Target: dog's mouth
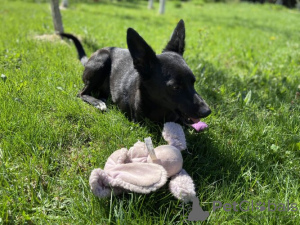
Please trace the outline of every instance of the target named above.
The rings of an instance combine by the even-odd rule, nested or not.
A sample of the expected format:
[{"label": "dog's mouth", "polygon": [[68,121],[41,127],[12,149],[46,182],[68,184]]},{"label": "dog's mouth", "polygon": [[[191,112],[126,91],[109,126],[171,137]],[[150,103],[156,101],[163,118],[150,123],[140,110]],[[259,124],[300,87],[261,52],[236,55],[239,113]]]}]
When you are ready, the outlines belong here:
[{"label": "dog's mouth", "polygon": [[205,129],[209,127],[208,126],[205,122],[200,121],[200,118],[196,118],[190,117],[185,114],[180,112],[181,111],[177,111],[177,113],[180,117],[183,123],[191,127],[197,131],[198,132],[205,130]]}]

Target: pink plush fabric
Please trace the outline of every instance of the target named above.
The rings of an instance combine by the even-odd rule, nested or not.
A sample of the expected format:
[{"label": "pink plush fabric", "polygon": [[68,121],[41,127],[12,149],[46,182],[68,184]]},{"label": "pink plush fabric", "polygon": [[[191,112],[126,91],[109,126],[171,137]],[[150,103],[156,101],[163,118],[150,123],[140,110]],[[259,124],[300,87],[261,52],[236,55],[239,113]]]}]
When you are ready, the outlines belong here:
[{"label": "pink plush fabric", "polygon": [[120,194],[125,191],[127,191],[124,189],[115,187],[113,188],[109,185],[108,176],[105,171],[104,171],[101,169],[94,169],[91,173],[89,180],[89,183],[91,190],[95,196],[99,197],[100,198],[109,197],[111,194],[112,193],[116,195]]},{"label": "pink plush fabric", "polygon": [[[169,145],[161,145],[154,149],[156,155],[159,160],[153,163],[156,163],[162,165],[163,167],[167,172],[167,176],[170,177],[176,174],[181,171],[183,163],[183,159],[180,150],[173,146]],[[152,163],[152,159],[148,156],[147,162]]]},{"label": "pink plush fabric", "polygon": [[143,193],[145,194],[158,189],[164,185],[167,180],[167,171],[160,165],[152,163],[145,163],[148,155],[143,150],[145,144],[141,142],[137,142],[128,152],[125,148],[115,151],[108,159],[103,170],[101,169],[96,169],[92,171],[89,182],[92,192],[99,197],[110,197],[112,190],[114,194],[120,194],[123,190],[127,190],[139,193]]},{"label": "pink plush fabric", "polygon": [[128,154],[127,154],[129,158],[129,162],[147,162],[147,158],[149,153],[148,152],[147,148],[144,142],[138,141],[138,142],[134,144],[134,146],[129,149]]},{"label": "pink plush fabric", "polygon": [[116,187],[121,187],[125,189],[139,193],[148,193],[156,190],[162,186],[166,183],[167,176],[166,172],[162,166],[156,164],[142,163],[130,163],[126,164],[118,165],[115,168],[108,171],[107,172],[109,179],[109,185]]}]

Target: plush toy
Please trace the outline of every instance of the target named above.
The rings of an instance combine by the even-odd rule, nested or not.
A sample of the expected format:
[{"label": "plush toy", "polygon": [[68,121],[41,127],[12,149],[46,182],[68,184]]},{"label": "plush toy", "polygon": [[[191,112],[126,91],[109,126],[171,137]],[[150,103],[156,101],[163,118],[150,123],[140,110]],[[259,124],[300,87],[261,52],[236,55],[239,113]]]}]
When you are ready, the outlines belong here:
[{"label": "plush toy", "polygon": [[139,141],[132,147],[128,150],[125,148],[115,151],[108,159],[103,170],[99,168],[93,170],[90,176],[89,182],[92,192],[97,196],[101,198],[110,196],[112,192],[116,195],[128,191],[146,194],[155,191],[161,187],[167,182],[168,178],[172,178],[169,183],[169,188],[172,194],[177,198],[186,202],[191,201],[196,196],[194,184],[192,179],[182,167],[183,163],[181,152],[182,150],[186,149],[186,142],[184,133],[180,125],[172,122],[168,122],[164,126],[162,134],[168,145],[162,145],[153,149],[152,143],[150,138],[146,138],[144,143]]}]

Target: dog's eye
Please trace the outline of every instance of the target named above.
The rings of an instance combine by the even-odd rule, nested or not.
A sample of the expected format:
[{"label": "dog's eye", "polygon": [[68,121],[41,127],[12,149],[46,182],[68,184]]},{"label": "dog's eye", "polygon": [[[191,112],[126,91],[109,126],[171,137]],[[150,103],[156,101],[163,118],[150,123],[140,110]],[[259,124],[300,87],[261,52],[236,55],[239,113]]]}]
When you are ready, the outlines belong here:
[{"label": "dog's eye", "polygon": [[172,86],[173,90],[177,90],[176,91],[181,89],[182,88],[178,85],[174,85]]}]

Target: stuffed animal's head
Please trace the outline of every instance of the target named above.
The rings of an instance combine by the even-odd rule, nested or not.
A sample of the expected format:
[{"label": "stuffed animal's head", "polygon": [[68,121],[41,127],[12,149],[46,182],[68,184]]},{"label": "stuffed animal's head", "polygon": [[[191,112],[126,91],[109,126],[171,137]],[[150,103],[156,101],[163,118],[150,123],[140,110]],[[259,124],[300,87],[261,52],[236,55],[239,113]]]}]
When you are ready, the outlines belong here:
[{"label": "stuffed animal's head", "polygon": [[170,177],[178,173],[182,170],[183,163],[183,159],[181,153],[179,149],[171,145],[162,145],[155,148],[154,151],[157,158],[157,160],[152,160],[152,159],[149,154],[147,161],[147,162],[151,163],[155,163],[161,165],[167,172],[167,176]]},{"label": "stuffed animal's head", "polygon": [[[152,142],[148,148],[150,153],[148,157],[147,162],[159,164],[163,166],[167,172],[168,178],[180,172],[182,168],[183,163],[183,159],[180,151],[186,149],[186,142],[184,133],[182,127],[178,124],[171,122],[167,122],[169,123],[165,123],[162,134],[164,138],[168,143],[168,145],[163,145],[159,146],[154,149],[154,157],[151,153],[151,149],[153,149]],[[145,138],[145,142],[148,142],[149,138]],[[151,143],[151,138],[150,141]]]}]

